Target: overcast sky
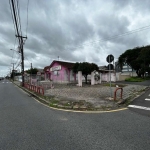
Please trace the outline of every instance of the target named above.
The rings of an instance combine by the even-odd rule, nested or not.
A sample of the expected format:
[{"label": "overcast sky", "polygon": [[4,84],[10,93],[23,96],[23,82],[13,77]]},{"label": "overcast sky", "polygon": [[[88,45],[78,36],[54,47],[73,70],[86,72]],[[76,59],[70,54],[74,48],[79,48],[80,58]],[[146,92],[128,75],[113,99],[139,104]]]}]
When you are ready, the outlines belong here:
[{"label": "overcast sky", "polygon": [[[149,45],[150,41],[150,0],[29,0],[28,11],[28,22],[27,19],[27,6],[28,0],[19,0],[22,35],[27,37],[24,47],[25,63],[25,69],[29,69],[32,62],[33,67],[40,68],[50,65],[53,60],[58,60],[58,55],[60,60],[78,62],[94,62],[99,66],[108,64],[106,60],[107,55],[111,54],[115,56],[115,61],[126,49],[131,49],[138,46]],[[15,69],[20,70],[21,66],[19,65],[20,61],[20,55],[16,52],[9,49],[13,49],[17,50],[18,43],[15,37],[15,32],[10,9],[9,0],[0,0],[0,72],[0,77],[8,74],[13,65],[10,63],[15,63]]]}]

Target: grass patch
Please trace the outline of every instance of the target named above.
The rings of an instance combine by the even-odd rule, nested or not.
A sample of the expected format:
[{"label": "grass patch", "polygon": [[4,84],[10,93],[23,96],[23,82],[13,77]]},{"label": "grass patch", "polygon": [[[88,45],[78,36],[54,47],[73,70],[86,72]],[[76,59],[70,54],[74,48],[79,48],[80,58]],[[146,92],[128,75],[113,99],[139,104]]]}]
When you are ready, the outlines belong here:
[{"label": "grass patch", "polygon": [[59,102],[58,100],[52,99],[51,98],[49,105],[52,107],[57,107],[57,106]]},{"label": "grass patch", "polygon": [[143,78],[145,79],[138,77],[132,77],[125,79],[125,81],[132,82],[141,82],[147,80],[147,78]]},{"label": "grass patch", "polygon": [[64,106],[71,106],[73,105],[69,102],[67,103],[65,103]]}]

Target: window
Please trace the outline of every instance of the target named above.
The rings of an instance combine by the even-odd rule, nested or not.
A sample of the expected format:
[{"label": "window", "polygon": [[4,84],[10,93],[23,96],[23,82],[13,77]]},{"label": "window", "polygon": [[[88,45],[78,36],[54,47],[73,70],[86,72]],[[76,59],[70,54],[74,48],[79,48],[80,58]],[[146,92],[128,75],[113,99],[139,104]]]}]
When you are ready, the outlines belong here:
[{"label": "window", "polygon": [[55,76],[58,76],[59,75],[59,71],[55,71],[53,72]]}]

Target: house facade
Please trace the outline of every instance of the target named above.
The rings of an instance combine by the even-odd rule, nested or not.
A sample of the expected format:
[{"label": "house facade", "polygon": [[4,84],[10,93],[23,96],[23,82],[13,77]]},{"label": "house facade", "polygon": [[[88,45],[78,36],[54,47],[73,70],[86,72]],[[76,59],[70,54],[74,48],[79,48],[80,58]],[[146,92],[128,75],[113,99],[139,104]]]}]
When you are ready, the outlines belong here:
[{"label": "house facade", "polygon": [[70,62],[60,61],[55,60],[49,65],[51,66],[47,66],[44,68],[45,76],[45,80],[52,80],[53,82],[62,83],[66,83],[75,82],[77,81],[76,76],[76,74],[74,74],[72,69],[75,63]]},{"label": "house facade", "polygon": [[101,72],[101,81],[104,82],[109,82],[111,78],[111,81],[116,82],[116,74],[114,70],[110,70],[110,73],[108,67],[106,66],[99,66],[99,72]]}]

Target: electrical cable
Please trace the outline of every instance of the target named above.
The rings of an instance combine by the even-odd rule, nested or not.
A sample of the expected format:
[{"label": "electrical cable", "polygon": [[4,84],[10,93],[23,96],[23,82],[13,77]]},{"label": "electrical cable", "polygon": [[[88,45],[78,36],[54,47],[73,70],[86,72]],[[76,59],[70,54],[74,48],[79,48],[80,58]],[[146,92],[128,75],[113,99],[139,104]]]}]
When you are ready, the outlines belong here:
[{"label": "electrical cable", "polygon": [[15,66],[15,70],[20,66],[21,62],[21,59],[17,66]]},{"label": "electrical cable", "polygon": [[19,1],[17,0],[17,5],[16,3],[17,6],[17,10],[18,18],[18,22],[20,29],[20,33],[18,34],[22,36],[21,23],[20,12],[20,8]]},{"label": "electrical cable", "polygon": [[15,25],[15,21],[13,16],[13,12],[12,7],[10,3],[10,0],[9,1],[9,2],[11,13],[13,22],[15,34],[17,33],[16,29],[17,30]]},{"label": "electrical cable", "polygon": [[28,12],[29,4],[29,0],[28,0],[27,5],[27,19],[26,32],[26,38],[27,36],[28,24]]},{"label": "electrical cable", "polygon": [[146,26],[136,29],[129,31],[126,32],[121,34],[108,37],[109,38],[101,39],[90,42],[77,46],[71,49],[75,49],[80,48],[84,46],[87,46],[98,43],[99,42],[104,42],[109,40],[113,40],[114,39],[123,37],[134,33],[140,32],[144,30],[146,30],[150,28],[150,25]]}]

